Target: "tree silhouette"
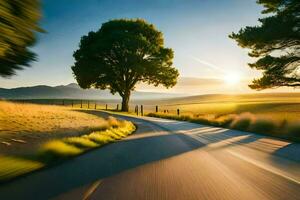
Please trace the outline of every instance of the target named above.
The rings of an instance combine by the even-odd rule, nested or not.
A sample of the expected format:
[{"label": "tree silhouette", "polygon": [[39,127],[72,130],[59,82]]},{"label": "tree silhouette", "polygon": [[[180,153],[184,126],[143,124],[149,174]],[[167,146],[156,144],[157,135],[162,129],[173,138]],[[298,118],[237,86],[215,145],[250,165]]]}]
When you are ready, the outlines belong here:
[{"label": "tree silhouette", "polygon": [[0,76],[5,77],[9,77],[15,74],[17,70],[21,70],[25,67],[29,67],[29,63],[35,60],[35,54],[29,49],[35,42],[35,32],[44,32],[38,27],[38,22],[41,16],[40,11],[40,4],[39,0],[1,0],[0,3],[0,46]]},{"label": "tree silhouette", "polygon": [[87,36],[83,36],[80,42],[79,49],[74,52],[75,63],[72,67],[73,72],[78,83],[83,88],[90,88],[109,89],[112,94],[118,93],[122,98],[122,111],[128,111],[129,100],[131,92],[135,89],[135,85],[139,82],[143,82],[157,86],[161,84],[167,88],[175,85],[179,74],[177,70],[172,65],[173,53],[172,49],[164,48],[164,42],[162,33],[157,30],[154,26],[141,19],[119,19],[109,21],[103,24],[99,30],[95,32],[89,32]]},{"label": "tree silhouette", "polygon": [[259,58],[255,63],[249,64],[250,67],[263,71],[263,77],[259,79],[255,79],[251,85],[249,85],[250,88],[259,90],[284,86],[295,87],[300,87],[300,0],[258,0],[257,3],[262,4],[265,8],[262,13],[264,14],[268,14],[268,17],[259,19],[261,25],[252,27],[246,27],[242,29],[237,33],[232,33],[229,37],[237,41],[242,48],[247,48],[251,49],[249,56]]}]

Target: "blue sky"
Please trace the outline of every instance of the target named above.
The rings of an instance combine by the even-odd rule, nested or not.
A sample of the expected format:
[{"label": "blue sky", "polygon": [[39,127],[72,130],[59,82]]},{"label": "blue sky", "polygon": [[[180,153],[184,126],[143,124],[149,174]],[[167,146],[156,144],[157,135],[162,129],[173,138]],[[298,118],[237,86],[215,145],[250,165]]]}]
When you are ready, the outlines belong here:
[{"label": "blue sky", "polygon": [[256,71],[249,68],[246,63],[250,61],[246,51],[238,47],[234,41],[227,37],[233,31],[237,31],[244,26],[257,24],[257,19],[261,16],[260,12],[262,8],[254,2],[256,0],[114,0],[43,0],[43,18],[40,25],[48,32],[39,36],[39,40],[34,50],[38,55],[38,61],[32,64],[33,67],[20,72],[15,76],[10,79],[0,79],[0,83],[1,87],[9,87],[28,86],[41,84],[54,85],[67,84],[71,82],[75,82],[70,67],[73,62],[72,52],[77,48],[81,36],[86,34],[90,31],[99,29],[103,23],[111,19],[120,18],[142,18],[153,24],[164,33],[165,43],[166,46],[174,49],[175,53],[174,66],[178,68],[182,77],[213,78],[220,78],[224,77],[224,73],[237,72],[241,77],[249,78],[259,75]]}]

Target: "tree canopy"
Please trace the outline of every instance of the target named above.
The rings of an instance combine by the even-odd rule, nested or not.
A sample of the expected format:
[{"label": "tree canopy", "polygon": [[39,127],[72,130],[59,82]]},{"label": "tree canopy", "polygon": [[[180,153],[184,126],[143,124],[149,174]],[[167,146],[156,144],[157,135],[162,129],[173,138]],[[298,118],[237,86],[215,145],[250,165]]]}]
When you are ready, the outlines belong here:
[{"label": "tree canopy", "polygon": [[36,42],[35,35],[36,32],[42,32],[38,25],[38,22],[41,16],[40,11],[40,4],[39,0],[0,0],[0,67],[0,76],[5,77],[13,76],[16,72],[16,70],[20,70],[25,67],[29,67],[30,61],[35,61],[35,55],[29,48]]},{"label": "tree canopy", "polygon": [[75,63],[72,67],[73,72],[78,83],[83,88],[90,88],[109,89],[112,94],[118,93],[122,98],[122,110],[127,112],[130,93],[135,89],[135,85],[139,82],[144,82],[155,86],[162,85],[168,88],[176,84],[179,73],[173,66],[172,61],[174,54],[172,49],[164,47],[163,34],[152,25],[141,19],[118,19],[109,21],[103,24],[99,30],[95,32],[91,31],[87,35],[82,37],[79,45],[79,49],[74,52]]},{"label": "tree canopy", "polygon": [[259,19],[260,25],[251,27],[248,26],[242,29],[237,33],[232,33],[229,37],[237,41],[242,48],[247,48],[251,50],[249,56],[258,58],[258,60],[254,63],[249,64],[250,67],[263,71],[263,77],[253,80],[253,82],[250,86],[250,88],[259,90],[284,86],[293,87],[300,87],[300,0],[258,0],[257,3],[261,4],[266,8],[261,12],[264,14],[268,14],[266,18]]}]

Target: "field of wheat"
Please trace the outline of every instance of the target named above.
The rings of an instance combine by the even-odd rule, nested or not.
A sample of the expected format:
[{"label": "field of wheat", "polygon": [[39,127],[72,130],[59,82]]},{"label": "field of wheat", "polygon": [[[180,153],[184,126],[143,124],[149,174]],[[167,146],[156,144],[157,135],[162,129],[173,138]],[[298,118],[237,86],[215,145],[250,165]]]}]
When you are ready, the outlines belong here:
[{"label": "field of wheat", "polygon": [[0,183],[13,178],[41,168],[50,164],[81,154],[90,149],[97,148],[109,143],[114,142],[128,136],[135,131],[135,127],[131,122],[125,121],[120,121],[114,118],[110,117],[106,119],[82,112],[78,110],[63,106],[42,105],[26,103],[16,103],[5,101],[0,101]]},{"label": "field of wheat", "polygon": [[254,94],[232,95],[205,95],[182,98],[178,98],[166,100],[142,102],[138,103],[144,103],[144,109],[146,113],[151,113],[155,112],[155,106],[157,105],[160,113],[171,114],[176,114],[179,108],[180,114],[187,115],[204,116],[202,115],[210,116],[208,115],[218,116],[232,114],[250,113],[260,118],[265,118],[280,121],[284,120],[295,123],[300,119],[300,93],[271,93],[269,94]]},{"label": "field of wheat", "polygon": [[[197,123],[234,129],[264,134],[291,140],[296,141],[300,141],[300,93],[271,93],[269,94],[254,94],[232,95],[206,95],[157,101],[146,102],[145,106],[145,111],[149,116],[167,118],[179,120],[183,120]],[[154,104],[158,106],[159,110],[156,112]]]},{"label": "field of wheat", "polygon": [[109,127],[109,123],[105,120],[96,116],[77,111],[70,108],[61,106],[39,105],[31,104],[15,103],[4,101],[0,101],[0,148],[1,152],[26,150],[46,140],[68,136],[76,136],[94,131],[95,130],[101,130]]}]

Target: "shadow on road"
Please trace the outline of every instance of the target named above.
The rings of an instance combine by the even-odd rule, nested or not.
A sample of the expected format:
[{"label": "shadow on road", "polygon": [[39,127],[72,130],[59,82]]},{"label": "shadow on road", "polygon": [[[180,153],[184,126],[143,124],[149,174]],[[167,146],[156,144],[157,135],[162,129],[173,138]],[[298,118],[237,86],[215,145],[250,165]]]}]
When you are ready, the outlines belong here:
[{"label": "shadow on road", "polygon": [[[91,183],[95,181],[121,172],[125,170],[137,167],[144,164],[178,155],[198,148],[204,145],[183,134],[161,134],[165,131],[156,126],[154,130],[150,128],[154,125],[143,123],[139,125],[135,134],[146,134],[157,132],[157,135],[130,139],[107,145],[99,149],[94,150],[73,159],[67,161],[57,166],[34,173],[29,176],[26,176],[1,186],[0,191],[0,199],[45,199],[53,197],[70,190]],[[15,194],[13,191],[19,191]],[[139,121],[134,122],[139,124]]]},{"label": "shadow on road", "polygon": [[[91,183],[96,181],[151,162],[168,158],[213,144],[224,143],[224,145],[218,146],[216,148],[232,147],[237,145],[246,146],[252,145],[261,148],[267,145],[262,141],[269,138],[254,134],[224,129],[220,128],[203,126],[184,122],[180,125],[181,122],[173,121],[165,122],[162,124],[128,116],[117,116],[120,118],[130,120],[139,125],[135,134],[122,141],[105,146],[99,149],[94,150],[56,166],[48,169],[43,170],[21,178],[0,187],[0,199],[47,199]],[[293,157],[299,157],[299,144],[281,143],[283,141],[275,140],[281,144],[271,153],[275,155],[286,156],[287,153]],[[107,118],[109,114],[97,111],[81,110],[79,111]],[[201,142],[201,140],[196,140],[189,136],[190,134],[208,142]],[[17,190],[18,193],[12,192]]]},{"label": "shadow on road", "polygon": [[300,144],[298,143],[291,143],[287,145],[274,151],[274,155],[275,155],[287,158],[295,161],[300,162]]}]

